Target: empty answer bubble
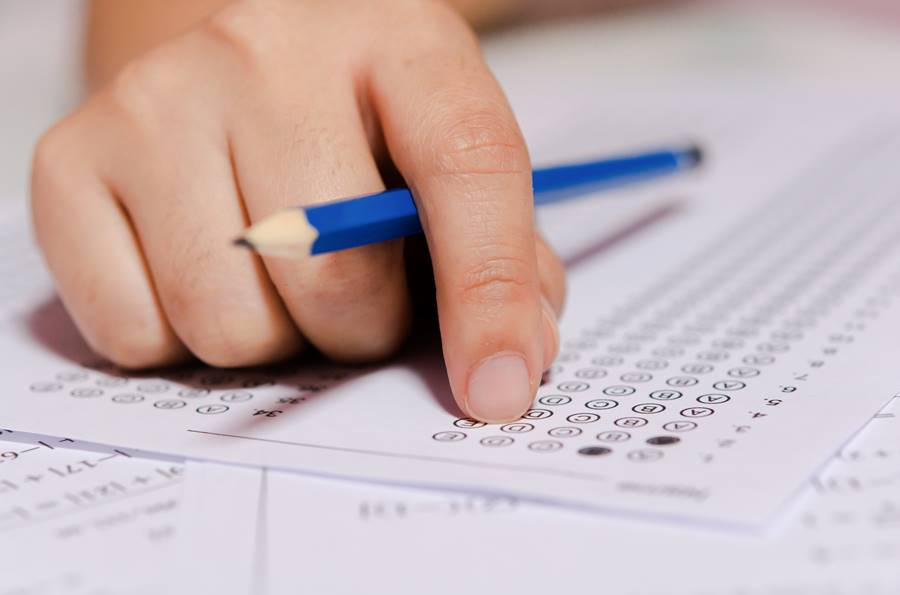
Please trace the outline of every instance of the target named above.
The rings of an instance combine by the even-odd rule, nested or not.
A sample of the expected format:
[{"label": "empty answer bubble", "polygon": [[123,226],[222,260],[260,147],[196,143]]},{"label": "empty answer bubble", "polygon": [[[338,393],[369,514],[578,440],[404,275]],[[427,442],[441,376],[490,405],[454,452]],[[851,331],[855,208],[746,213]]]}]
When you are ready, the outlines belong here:
[{"label": "empty answer bubble", "polygon": [[592,363],[600,366],[609,367],[620,365],[625,361],[621,356],[611,355],[606,356],[599,356],[592,359]]},{"label": "empty answer bubble", "polygon": [[614,408],[618,406],[618,402],[614,400],[606,399],[593,399],[585,403],[585,407],[590,409],[597,410],[605,410]]},{"label": "empty answer bubble", "polygon": [[127,393],[121,394],[114,395],[111,399],[114,403],[125,404],[137,403],[142,401],[146,398],[143,395],[131,393]]},{"label": "empty answer bubble", "polygon": [[220,400],[224,402],[236,403],[239,402],[245,402],[251,400],[253,397],[252,393],[245,391],[236,391],[230,392],[220,395]]},{"label": "empty answer bubble", "polygon": [[498,447],[507,446],[513,444],[514,440],[512,437],[506,436],[490,436],[482,438],[479,442],[484,446],[491,447]]},{"label": "empty answer bubble", "polygon": [[632,407],[632,410],[637,413],[644,414],[654,414],[659,413],[665,410],[665,406],[658,403],[642,403]]},{"label": "empty answer bubble", "polygon": [[683,396],[680,391],[672,390],[658,390],[652,392],[649,394],[650,398],[657,400],[673,400],[681,398]]},{"label": "empty answer bubble", "polygon": [[453,425],[459,428],[467,429],[472,428],[480,428],[486,425],[484,422],[478,421],[471,418],[461,418],[454,421]]},{"label": "empty answer bubble", "polygon": [[77,388],[70,391],[70,395],[74,397],[83,398],[89,398],[102,396],[105,392],[101,389],[97,388]]},{"label": "empty answer bubble", "polygon": [[759,369],[747,366],[742,366],[729,369],[727,374],[735,378],[749,378],[757,376],[761,373]]},{"label": "empty answer bubble", "polygon": [[714,410],[707,407],[693,407],[684,409],[680,412],[682,416],[693,418],[705,417],[713,414]]},{"label": "empty answer bubble", "polygon": [[32,392],[38,392],[42,393],[47,392],[56,392],[62,389],[63,385],[58,382],[35,382],[29,387]]},{"label": "empty answer bubble", "polygon": [[558,390],[565,392],[581,392],[587,390],[591,386],[587,383],[583,382],[571,381],[561,383],[557,386]]},{"label": "empty answer bubble", "polygon": [[466,434],[461,432],[449,431],[434,433],[432,437],[435,441],[444,442],[451,442],[458,441],[462,440],[466,438]]},{"label": "empty answer bubble", "polygon": [[575,376],[579,378],[586,379],[593,379],[602,378],[606,376],[607,372],[600,368],[583,368],[585,369],[580,369],[575,372]]},{"label": "empty answer bubble", "polygon": [[559,406],[567,404],[571,402],[572,398],[568,396],[564,395],[546,395],[538,399],[538,403],[548,406]]},{"label": "empty answer bubble", "polygon": [[82,381],[88,378],[87,372],[80,371],[70,371],[66,372],[61,372],[56,375],[56,379],[65,382],[75,382]]},{"label": "empty answer bubble", "polygon": [[634,387],[619,385],[606,387],[603,391],[603,393],[610,396],[626,396],[634,393],[635,391]]},{"label": "empty answer bubble", "polygon": [[500,430],[504,432],[511,433],[523,433],[532,431],[534,428],[533,424],[518,422],[501,426]]},{"label": "empty answer bubble", "polygon": [[595,422],[599,420],[600,416],[596,414],[592,413],[576,413],[570,415],[566,418],[568,422],[582,424]]},{"label": "empty answer bubble", "polygon": [[631,437],[631,436],[628,432],[613,430],[598,433],[596,437],[599,441],[616,443],[628,441]]},{"label": "empty answer bubble", "polygon": [[720,404],[725,403],[731,400],[730,396],[722,394],[705,394],[697,397],[697,401],[701,403],[708,404]]},{"label": "empty answer bubble", "polygon": [[534,420],[547,418],[553,415],[551,411],[543,409],[530,409],[521,417],[524,419],[529,419]]},{"label": "empty answer bubble", "polygon": [[550,452],[559,450],[563,448],[563,444],[561,442],[550,440],[542,440],[533,442],[528,445],[529,449],[536,452]]},{"label": "empty answer bubble", "polygon": [[552,429],[547,432],[551,437],[564,438],[574,437],[580,435],[582,432],[581,428],[564,426],[565,427],[557,427]]},{"label": "empty answer bubble", "polygon": [[647,424],[648,422],[646,419],[637,417],[623,417],[615,420],[614,424],[619,427],[634,428],[641,427]]},{"label": "empty answer bubble", "polygon": [[138,385],[137,388],[138,391],[146,393],[159,393],[167,391],[169,387],[168,383],[162,382],[146,382]]},{"label": "empty answer bubble", "polygon": [[651,381],[653,377],[651,373],[645,372],[628,372],[620,376],[620,380],[624,382],[633,383],[639,383]]},{"label": "empty answer bubble", "polygon": [[205,396],[210,393],[209,389],[203,388],[185,388],[178,391],[178,396],[185,398],[197,398]]},{"label": "empty answer bubble", "polygon": [[711,372],[714,368],[711,364],[694,363],[690,363],[682,366],[681,371],[682,371],[688,374],[705,374]]},{"label": "empty answer bubble", "polygon": [[668,362],[665,360],[660,360],[649,359],[647,360],[640,360],[635,364],[638,368],[646,370],[657,370],[665,368],[668,366]]},{"label": "empty answer bubble", "polygon": [[186,406],[186,402],[181,400],[175,399],[165,399],[157,401],[153,404],[155,408],[168,410],[173,409],[179,409]]},{"label": "empty answer bubble", "polygon": [[721,380],[713,383],[713,387],[717,390],[724,391],[734,391],[742,389],[747,385],[744,382],[736,380]]},{"label": "empty answer bubble", "polygon": [[658,460],[663,457],[663,452],[655,449],[641,449],[629,452],[627,456],[629,460],[640,462],[650,462]]},{"label": "empty answer bubble", "polygon": [[699,382],[697,378],[689,376],[675,376],[667,379],[666,383],[671,386],[678,387],[687,387],[696,385]]}]

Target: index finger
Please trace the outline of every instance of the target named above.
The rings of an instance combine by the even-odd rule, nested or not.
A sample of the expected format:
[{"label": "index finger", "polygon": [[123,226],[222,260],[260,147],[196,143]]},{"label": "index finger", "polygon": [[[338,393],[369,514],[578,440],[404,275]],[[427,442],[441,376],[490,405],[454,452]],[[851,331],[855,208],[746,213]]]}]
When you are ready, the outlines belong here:
[{"label": "index finger", "polygon": [[460,407],[470,416],[493,423],[517,418],[530,406],[543,369],[544,338],[536,253],[530,162],[525,144],[503,92],[483,62],[473,36],[462,25],[453,22],[422,47],[398,50],[404,55],[386,57],[373,75],[370,92],[392,157],[415,196],[433,260],[443,347],[451,388]]}]

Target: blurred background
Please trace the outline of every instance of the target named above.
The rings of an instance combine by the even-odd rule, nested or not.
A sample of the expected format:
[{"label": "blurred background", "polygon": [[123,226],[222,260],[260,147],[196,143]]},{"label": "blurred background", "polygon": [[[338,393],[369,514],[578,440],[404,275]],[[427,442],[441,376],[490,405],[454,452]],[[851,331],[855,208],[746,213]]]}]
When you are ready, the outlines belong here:
[{"label": "blurred background", "polygon": [[[691,86],[706,84],[812,84],[879,94],[892,93],[900,87],[900,3],[896,0],[799,0],[692,2],[604,2],[596,0],[506,0],[500,14],[481,14],[485,50],[490,62],[515,103],[528,101],[531,90],[548,83],[547,77],[590,77],[611,88],[630,85]],[[31,148],[40,133],[77,104],[82,95],[82,63],[87,2],[80,0],[0,0],[0,202],[21,201],[26,197]],[[126,12],[132,0],[117,0]],[[456,0],[462,3],[477,7],[477,0]]]}]

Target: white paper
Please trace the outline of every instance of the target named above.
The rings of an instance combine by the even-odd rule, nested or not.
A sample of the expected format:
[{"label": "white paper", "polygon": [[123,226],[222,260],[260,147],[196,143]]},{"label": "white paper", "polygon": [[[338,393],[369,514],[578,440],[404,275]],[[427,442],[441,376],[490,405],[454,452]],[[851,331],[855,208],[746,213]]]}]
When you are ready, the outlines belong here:
[{"label": "white paper", "polygon": [[267,511],[268,595],[294,595],[302,593],[357,594],[425,593],[454,595],[463,592],[539,594],[551,593],[682,594],[884,594],[900,592],[900,416],[900,401],[898,397],[816,478],[782,524],[766,535],[753,537],[571,513],[500,497],[456,496],[316,479],[287,473],[269,474]]},{"label": "white paper", "polygon": [[183,466],[176,462],[138,458],[124,450],[99,449],[67,440],[21,436],[13,432],[1,431],[0,446],[0,594],[37,595],[112,593],[160,593],[166,585],[167,573],[160,569],[172,569],[174,560],[173,539],[177,531],[178,507],[181,497]]},{"label": "white paper", "polygon": [[177,572],[173,573],[169,593],[214,593],[218,595],[241,595],[253,593],[258,580],[259,562],[256,554],[265,547],[258,541],[258,534],[264,527],[260,498],[263,494],[263,469],[188,461],[185,467],[185,482],[177,541]]},{"label": "white paper", "polygon": [[651,136],[668,140],[697,134],[711,155],[707,169],[700,174],[546,209],[540,219],[569,265],[570,302],[562,323],[563,351],[529,415],[517,425],[482,427],[458,419],[435,348],[420,336],[400,363],[377,369],[351,369],[303,362],[246,372],[185,369],[161,378],[123,376],[85,353],[53,298],[14,318],[0,338],[11,371],[4,379],[3,419],[11,428],[183,456],[395,483],[512,495],[584,508],[755,527],[771,516],[885,402],[900,381],[900,370],[884,363],[899,352],[900,228],[897,123],[863,103],[830,105],[807,97],[703,95],[607,98],[603,105],[580,105],[577,129],[562,109],[557,125],[533,126],[532,149],[538,163],[610,149],[612,137],[631,150]]}]

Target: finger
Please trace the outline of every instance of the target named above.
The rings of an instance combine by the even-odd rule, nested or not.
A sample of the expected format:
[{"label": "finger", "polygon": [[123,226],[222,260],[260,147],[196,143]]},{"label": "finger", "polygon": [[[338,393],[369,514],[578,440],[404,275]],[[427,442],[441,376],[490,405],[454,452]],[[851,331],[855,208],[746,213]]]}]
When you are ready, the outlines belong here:
[{"label": "finger", "polygon": [[[142,245],[164,312],[180,338],[197,357],[209,364],[223,367],[246,366],[289,358],[299,352],[303,341],[260,263],[249,254],[231,248],[231,240],[247,223],[232,171],[227,140],[214,108],[192,104],[198,99],[170,77],[159,80],[138,71],[119,83],[104,112],[117,114],[107,125],[115,138],[107,147],[104,172],[130,215]],[[150,88],[157,101],[150,107],[134,101],[134,95],[146,94]],[[128,85],[139,85],[140,91],[133,91]]]},{"label": "finger", "polygon": [[[295,89],[262,89],[269,103],[265,109],[253,110],[257,118],[237,118],[231,125],[238,175],[251,220],[256,221],[282,208],[375,192],[384,189],[367,137],[352,88],[338,84],[311,98],[294,97]],[[346,361],[363,361],[383,358],[395,352],[409,329],[410,309],[403,259],[403,241],[395,241],[297,260],[266,258],[265,265],[292,316],[308,340],[331,358]],[[298,91],[305,95],[309,86],[301,85]],[[320,83],[336,77],[323,74]]]},{"label": "finger", "polygon": [[440,43],[417,47],[415,56],[381,55],[372,82],[372,94],[381,118],[389,150],[416,197],[433,260],[443,347],[451,388],[460,407],[472,417],[495,422],[517,418],[530,406],[543,369],[544,349],[543,322],[533,223],[530,162],[521,134],[499,86],[483,64],[474,39],[461,24],[441,28]]},{"label": "finger", "polygon": [[558,317],[562,312],[566,294],[564,265],[540,233],[537,233],[537,259],[542,299],[542,309],[544,329],[544,341],[543,364],[544,369],[549,368],[558,353],[559,345]]},{"label": "finger", "polygon": [[189,353],[176,335],[163,314],[130,223],[108,189],[93,172],[97,169],[85,151],[79,124],[81,119],[77,116],[58,126],[45,136],[37,147],[33,166],[31,194],[35,233],[62,300],[85,340],[96,352],[118,365],[129,368],[139,368],[163,366],[188,359]]}]

